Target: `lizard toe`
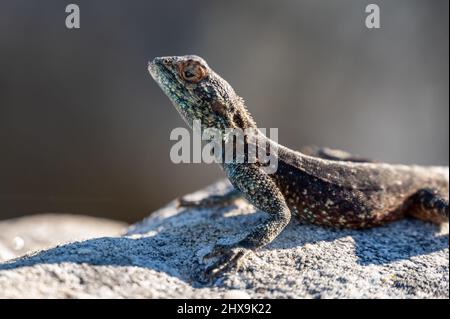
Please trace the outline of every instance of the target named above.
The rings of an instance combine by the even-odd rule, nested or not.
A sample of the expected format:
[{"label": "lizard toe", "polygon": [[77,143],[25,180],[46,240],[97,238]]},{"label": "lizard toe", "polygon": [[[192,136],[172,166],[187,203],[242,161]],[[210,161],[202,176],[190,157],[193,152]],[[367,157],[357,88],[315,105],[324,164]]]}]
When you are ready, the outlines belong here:
[{"label": "lizard toe", "polygon": [[205,277],[211,280],[216,278],[231,270],[238,270],[242,259],[248,252],[248,250],[244,248],[234,246],[220,245],[216,245],[211,252],[204,256],[204,260],[205,259],[217,258],[215,260],[207,265],[204,272]]},{"label": "lizard toe", "polygon": [[199,205],[199,201],[193,200],[188,200],[183,197],[181,197],[176,200],[176,208],[185,208],[194,207]]}]

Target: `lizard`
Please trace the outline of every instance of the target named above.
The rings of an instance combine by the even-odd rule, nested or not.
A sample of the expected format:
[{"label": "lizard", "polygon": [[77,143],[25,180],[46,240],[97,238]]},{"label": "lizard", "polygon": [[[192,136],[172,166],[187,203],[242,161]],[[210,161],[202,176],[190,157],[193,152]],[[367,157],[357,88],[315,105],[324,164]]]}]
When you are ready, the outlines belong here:
[{"label": "lizard", "polygon": [[[363,229],[382,225],[409,216],[438,224],[449,222],[449,193],[448,170],[434,166],[389,164],[354,156],[344,151],[316,148],[305,148],[303,152],[292,150],[264,137],[269,143],[276,144],[278,167],[272,175],[265,171],[261,163],[219,163],[234,188],[223,196],[216,195],[197,201],[180,200],[180,206],[212,206],[216,204],[229,202],[242,197],[268,216],[239,240],[231,244],[217,244],[203,257],[208,260],[215,260],[206,267],[205,274],[210,278],[238,267],[243,256],[272,242],[283,230],[294,216],[302,222],[337,228]],[[192,127],[194,120],[200,120],[202,128],[215,128],[221,130],[228,128],[258,128],[243,99],[237,95],[231,85],[212,69],[203,58],[195,55],[156,57],[148,65],[149,73],[168,97],[187,124]]]}]

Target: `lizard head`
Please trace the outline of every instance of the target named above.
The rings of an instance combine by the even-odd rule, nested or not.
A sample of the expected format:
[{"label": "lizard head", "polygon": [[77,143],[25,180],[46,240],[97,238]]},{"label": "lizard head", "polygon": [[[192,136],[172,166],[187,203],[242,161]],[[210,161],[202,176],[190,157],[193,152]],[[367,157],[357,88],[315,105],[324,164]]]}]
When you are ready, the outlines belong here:
[{"label": "lizard head", "polygon": [[214,128],[223,130],[227,128],[238,128],[245,129],[251,127],[256,127],[256,125],[245,107],[242,99],[236,94],[231,86],[222,78],[212,70],[202,58],[194,55],[188,55],[184,56],[180,56],[158,57],[149,63],[148,70],[153,78],[172,102],[187,124],[192,127],[193,120],[199,120],[203,128]]}]

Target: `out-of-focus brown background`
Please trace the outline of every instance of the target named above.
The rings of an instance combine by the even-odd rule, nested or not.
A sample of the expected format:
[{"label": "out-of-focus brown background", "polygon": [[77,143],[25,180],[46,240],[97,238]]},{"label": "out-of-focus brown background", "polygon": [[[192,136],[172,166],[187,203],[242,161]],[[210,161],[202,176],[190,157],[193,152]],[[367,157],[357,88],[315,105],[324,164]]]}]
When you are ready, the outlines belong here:
[{"label": "out-of-focus brown background", "polygon": [[340,1],[183,1],[73,1],[81,8],[81,30],[68,30],[65,26],[65,1],[2,0],[0,4],[0,219],[43,212],[80,213],[131,221],[138,220],[175,197],[200,188],[223,175],[216,165],[198,164],[173,165],[169,158],[171,129],[185,125],[170,103],[147,73],[147,61],[155,56],[197,54],[203,56],[216,71],[224,76],[246,100],[249,108],[261,127],[279,127],[279,142],[293,148],[308,144],[326,145],[391,162],[449,165],[449,2],[445,0],[419,0],[374,1],[381,7],[381,29],[366,29],[364,23],[366,2],[358,0]]}]

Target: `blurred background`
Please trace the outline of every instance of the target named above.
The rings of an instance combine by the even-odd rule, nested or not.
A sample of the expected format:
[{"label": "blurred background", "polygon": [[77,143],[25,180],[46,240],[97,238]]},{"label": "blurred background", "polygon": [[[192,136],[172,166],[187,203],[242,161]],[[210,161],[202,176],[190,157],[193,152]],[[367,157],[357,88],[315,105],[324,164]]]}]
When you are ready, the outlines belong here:
[{"label": "blurred background", "polygon": [[0,219],[45,212],[76,213],[105,217],[131,222],[139,220],[175,197],[197,190],[223,176],[218,166],[203,164],[173,164],[169,159],[171,129],[185,125],[168,100],[147,73],[147,61],[158,55],[199,54],[244,97],[260,127],[279,127],[279,142],[295,149],[307,144],[327,146],[390,162],[435,165],[449,165],[449,2],[445,0],[420,0],[373,1],[381,7],[381,29],[367,29],[364,23],[366,2],[358,0],[338,1],[198,1],[125,1],[107,0],[72,1],[81,7],[81,29],[70,30],[65,27],[65,1],[2,0],[0,4]]}]

